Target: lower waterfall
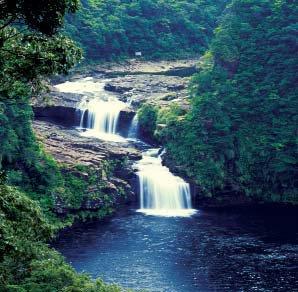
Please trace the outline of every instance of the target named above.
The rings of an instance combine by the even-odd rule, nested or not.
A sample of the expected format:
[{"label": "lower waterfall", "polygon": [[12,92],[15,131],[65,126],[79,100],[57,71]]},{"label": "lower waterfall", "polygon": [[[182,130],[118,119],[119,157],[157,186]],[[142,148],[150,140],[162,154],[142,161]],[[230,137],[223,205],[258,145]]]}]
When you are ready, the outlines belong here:
[{"label": "lower waterfall", "polygon": [[163,166],[161,157],[158,153],[160,149],[151,149],[143,153],[143,158],[137,165],[138,171],[140,198],[140,207],[139,211],[149,215],[166,216],[189,216],[195,213],[195,209],[192,209],[190,189],[189,184],[187,183],[181,178],[172,174],[167,167]]}]

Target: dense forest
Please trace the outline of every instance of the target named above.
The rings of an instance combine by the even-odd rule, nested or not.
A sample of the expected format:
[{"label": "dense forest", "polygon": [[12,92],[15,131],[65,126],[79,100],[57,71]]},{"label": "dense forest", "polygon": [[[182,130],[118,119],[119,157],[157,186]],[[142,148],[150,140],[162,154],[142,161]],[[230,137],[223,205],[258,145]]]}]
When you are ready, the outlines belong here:
[{"label": "dense forest", "polygon": [[76,15],[68,15],[65,28],[67,34],[79,44],[84,49],[87,61],[94,60],[111,60],[120,59],[126,57],[133,57],[136,51],[142,52],[143,56],[148,59],[157,58],[163,58],[184,57],[202,53],[207,47],[217,23],[217,19],[224,8],[226,0],[197,0],[193,1],[181,0],[177,1],[151,0],[133,0],[129,1],[119,0],[108,1],[98,0],[85,0],[81,2],[82,7]]},{"label": "dense forest", "polygon": [[[136,51],[141,51],[145,59],[161,59],[200,56],[198,73],[192,77],[189,90],[191,109],[187,112],[174,104],[168,110],[145,104],[139,111],[140,125],[148,137],[164,145],[167,151],[165,159],[170,160],[179,173],[200,187],[201,193],[204,197],[223,201],[226,193],[230,198],[237,197],[255,201],[297,204],[298,170],[297,59],[298,44],[297,23],[298,7],[296,1],[286,0],[169,0],[110,0],[71,0],[13,1],[5,0],[0,3],[0,291],[120,291],[119,287],[106,285],[100,280],[92,282],[88,276],[76,273],[55,250],[49,248],[47,243],[60,229],[88,216],[102,217],[112,212],[109,202],[105,204],[101,212],[94,214],[71,214],[62,220],[54,211],[53,202],[57,194],[70,206],[75,208],[82,200],[83,192],[89,182],[72,173],[65,173],[63,165],[59,165],[43,148],[42,143],[36,139],[32,126],[33,113],[30,104],[30,98],[47,90],[46,82],[51,76],[66,73],[85,57],[85,61],[98,61],[117,60],[133,56]],[[101,180],[97,173],[89,173],[90,180]],[[106,170],[107,176],[111,168],[107,163]],[[97,196],[105,196],[100,190]]]},{"label": "dense forest", "polygon": [[183,169],[185,175],[192,178],[201,188],[205,197],[216,197],[219,201],[224,200],[224,193],[236,197],[244,195],[244,199],[251,198],[262,201],[297,203],[297,174],[297,130],[297,81],[297,38],[296,29],[297,5],[292,1],[244,1],[238,0],[228,5],[219,25],[215,30],[215,35],[208,50],[201,59],[199,73],[194,76],[190,85],[192,109],[186,114],[175,109],[167,113],[168,119],[163,118],[164,113],[155,114],[155,125],[151,114],[158,109],[146,106],[141,112],[141,121],[145,120],[144,125],[153,133],[157,124],[167,122],[167,128],[155,133],[166,145],[170,158],[175,160],[179,169]]}]

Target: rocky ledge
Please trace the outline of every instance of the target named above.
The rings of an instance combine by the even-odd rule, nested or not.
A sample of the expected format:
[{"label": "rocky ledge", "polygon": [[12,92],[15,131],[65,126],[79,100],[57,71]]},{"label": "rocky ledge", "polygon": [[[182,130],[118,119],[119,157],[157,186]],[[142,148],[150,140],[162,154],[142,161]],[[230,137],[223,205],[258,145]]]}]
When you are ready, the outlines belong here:
[{"label": "rocky ledge", "polygon": [[[71,75],[66,77],[60,76],[53,80],[54,83],[62,83],[68,81],[77,81],[87,77],[94,82],[105,83],[104,89],[108,92],[111,92],[122,101],[127,102],[136,110],[141,103],[148,101],[162,106],[166,106],[171,103],[175,102],[184,107],[188,107],[189,103],[187,99],[188,92],[187,87],[190,77],[196,70],[196,60],[156,61],[157,62],[130,60],[120,63],[108,63],[90,67],[79,68],[78,71],[73,71]],[[48,113],[51,108],[61,108],[65,107],[69,113],[79,105],[85,94],[75,93],[64,93],[59,91],[55,86],[51,85],[49,88],[49,93],[32,98],[32,105],[38,118],[44,115],[44,108]],[[129,108],[123,110],[123,116],[127,112],[129,112]]]},{"label": "rocky ledge", "polygon": [[187,85],[189,81],[189,77],[169,76],[163,75],[141,74],[136,75],[131,75],[119,76],[112,79],[108,80],[105,86],[105,90],[115,93],[119,99],[130,104],[135,110],[144,102],[149,102],[157,105],[161,107],[167,106],[172,103],[177,103],[181,106],[186,109],[189,107]]},{"label": "rocky ledge", "polygon": [[[108,76],[131,75],[143,74],[156,75],[164,75],[181,76],[190,75],[195,72],[199,57],[196,59],[168,60],[150,61],[145,61],[138,59],[131,59],[116,63],[111,62],[102,64],[96,66],[86,67],[86,71],[104,75]],[[74,70],[75,75],[77,70]],[[84,77],[86,72],[84,72],[83,75]],[[80,69],[80,74],[82,74]]]},{"label": "rocky ledge", "polygon": [[134,173],[132,169],[132,162],[141,158],[141,153],[126,142],[121,143],[101,141],[102,140],[86,137],[82,137],[78,131],[67,128],[43,121],[34,121],[33,126],[34,130],[39,141],[43,144],[46,151],[52,155],[61,167],[65,174],[70,173],[88,182],[91,175],[96,175],[96,181],[88,185],[83,199],[78,207],[74,209],[69,207],[58,194],[55,197],[55,209],[56,213],[63,214],[85,210],[90,211],[97,211],[105,204],[104,200],[108,200],[111,206],[116,206],[124,202],[135,200],[134,194],[130,186],[129,181],[134,178]]}]

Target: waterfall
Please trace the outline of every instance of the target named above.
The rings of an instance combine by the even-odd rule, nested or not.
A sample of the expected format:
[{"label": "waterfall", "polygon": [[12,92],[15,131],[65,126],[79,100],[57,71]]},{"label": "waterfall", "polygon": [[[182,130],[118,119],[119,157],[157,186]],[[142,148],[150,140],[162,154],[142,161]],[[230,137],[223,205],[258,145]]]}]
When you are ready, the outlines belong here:
[{"label": "waterfall", "polygon": [[83,109],[85,110],[78,109],[78,110],[80,114],[80,123],[79,127],[82,129],[84,126],[84,120],[85,114],[87,110]]},{"label": "waterfall", "polygon": [[133,139],[138,137],[138,129],[139,127],[138,122],[138,118],[136,113],[132,121],[128,132],[128,136],[126,137]]},{"label": "waterfall", "polygon": [[121,141],[124,139],[117,135],[117,127],[120,113],[127,105],[118,99],[112,94],[104,90],[104,86],[105,82],[101,81],[95,81],[89,77],[76,81],[63,83],[55,86],[57,89],[63,92],[84,94],[84,97],[78,106],[78,111],[80,115],[80,121],[79,128],[88,129],[81,135],[96,137],[107,140]]},{"label": "waterfall", "polygon": [[[139,211],[148,214],[160,216],[189,216],[197,212],[192,208],[191,201],[191,197],[189,184],[179,177],[172,174],[168,168],[162,165],[162,160],[159,154],[160,149],[149,149],[143,153],[143,157],[136,165],[138,172],[140,195],[140,207]],[[118,99],[115,95],[104,90],[104,85],[106,80],[97,81],[92,78],[86,78],[75,81],[62,83],[55,87],[62,92],[77,93],[84,95],[78,107],[80,118],[79,130],[83,130],[80,135],[96,137],[106,140],[119,141],[123,142],[127,140],[117,134],[117,126],[120,112],[128,105]],[[148,149],[148,145],[137,139],[138,125],[138,119],[136,114],[130,126],[128,137],[136,143],[143,143],[142,148]]]},{"label": "waterfall", "polygon": [[85,115],[87,115],[85,128],[90,129],[100,134],[116,134],[118,121],[121,110],[125,107],[124,103],[118,100],[114,100],[110,98],[108,101],[101,100],[101,99],[96,98],[86,103],[82,104],[79,106],[81,113],[80,127],[84,128]]},{"label": "waterfall", "polygon": [[151,149],[143,154],[143,159],[137,164],[138,172],[140,195],[140,211],[150,215],[169,216],[189,216],[196,211],[192,209],[191,202],[191,197],[189,184],[187,183],[181,178],[172,174],[167,167],[163,166],[162,163],[161,155],[158,155],[159,149]]},{"label": "waterfall", "polygon": [[79,106],[80,107],[76,109],[78,110],[76,110],[79,115],[80,119],[80,121],[79,128],[81,129],[85,128],[84,127],[85,114],[88,112],[87,105],[87,96],[84,96]]}]

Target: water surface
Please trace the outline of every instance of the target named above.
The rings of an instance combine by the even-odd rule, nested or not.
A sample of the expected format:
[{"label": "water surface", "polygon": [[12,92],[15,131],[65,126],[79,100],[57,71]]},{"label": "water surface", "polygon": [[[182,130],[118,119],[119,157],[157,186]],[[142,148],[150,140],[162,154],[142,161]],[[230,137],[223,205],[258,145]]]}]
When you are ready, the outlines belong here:
[{"label": "water surface", "polygon": [[88,272],[94,277],[100,277],[110,283],[114,282],[126,287],[138,290],[175,292],[220,291],[298,291],[298,281],[296,276],[298,269],[298,260],[297,217],[285,218],[276,216],[239,214],[230,214],[199,211],[193,216],[188,218],[147,216],[130,209],[119,214],[115,217],[103,222],[90,223],[77,226],[61,234],[60,238],[54,245],[79,272]]}]

